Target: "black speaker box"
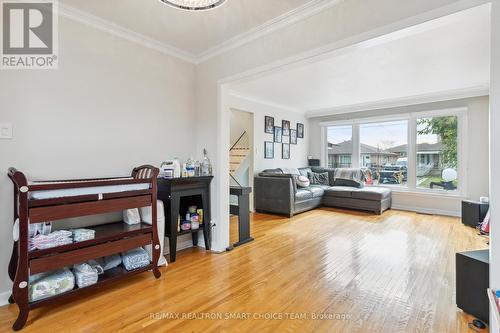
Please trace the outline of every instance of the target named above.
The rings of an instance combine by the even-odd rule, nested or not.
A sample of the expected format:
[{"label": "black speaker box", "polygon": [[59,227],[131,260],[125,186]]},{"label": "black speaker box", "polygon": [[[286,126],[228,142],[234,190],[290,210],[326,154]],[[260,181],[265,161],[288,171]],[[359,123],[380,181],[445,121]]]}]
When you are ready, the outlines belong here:
[{"label": "black speaker box", "polygon": [[472,227],[476,227],[479,223],[483,221],[488,211],[489,207],[489,203],[484,203],[473,201],[464,200],[462,203],[462,223]]},{"label": "black speaker box", "polygon": [[481,320],[487,323],[489,322],[489,303],[487,293],[487,289],[489,286],[489,250],[479,250],[475,251],[471,251],[456,253],[456,305],[465,312],[472,315]]}]

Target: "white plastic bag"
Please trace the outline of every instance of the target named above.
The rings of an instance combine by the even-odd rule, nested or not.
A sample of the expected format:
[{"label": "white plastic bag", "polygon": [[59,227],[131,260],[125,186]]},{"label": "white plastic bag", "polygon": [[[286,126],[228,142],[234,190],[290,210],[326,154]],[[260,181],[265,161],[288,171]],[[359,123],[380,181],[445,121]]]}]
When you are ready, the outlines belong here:
[{"label": "white plastic bag", "polygon": [[130,209],[123,211],[123,218],[124,222],[130,225],[139,224],[141,221],[139,210],[136,208],[132,209]]},{"label": "white plastic bag", "polygon": [[[157,228],[158,236],[160,244],[160,254],[158,262],[158,266],[167,266],[168,264],[166,259],[164,256],[164,250],[165,228],[165,219],[163,202],[159,199],[157,202]],[[151,206],[145,207],[139,209],[141,216],[141,222],[152,225],[152,210]],[[144,248],[148,253],[152,262],[152,249],[151,245],[149,245],[144,247]]]},{"label": "white plastic bag", "polygon": [[30,276],[29,281],[29,301],[32,302],[50,297],[72,290],[75,284],[75,279],[73,273],[67,268],[41,273]]},{"label": "white plastic bag", "polygon": [[86,263],[78,264],[73,266],[73,274],[74,274],[77,286],[80,288],[86,287],[97,283],[98,279],[98,270]]}]

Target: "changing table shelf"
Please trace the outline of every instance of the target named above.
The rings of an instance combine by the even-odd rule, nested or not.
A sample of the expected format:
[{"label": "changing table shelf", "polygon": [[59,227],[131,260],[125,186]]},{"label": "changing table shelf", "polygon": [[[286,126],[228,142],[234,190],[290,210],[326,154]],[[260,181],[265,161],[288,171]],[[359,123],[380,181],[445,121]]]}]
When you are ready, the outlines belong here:
[{"label": "changing table shelf", "polygon": [[140,234],[152,232],[152,226],[144,223],[129,225],[123,222],[115,222],[117,223],[112,223],[101,225],[85,227],[86,228],[95,230],[95,238],[93,239],[64,245],[41,250],[34,250],[29,252],[29,259],[38,258],[47,255],[52,255],[55,253],[59,253],[73,250],[107,242],[133,236]]},{"label": "changing table shelf", "polygon": [[67,292],[60,294],[44,299],[29,303],[30,310],[32,309],[72,297],[79,293],[99,288],[112,283],[116,281],[121,279],[126,276],[130,276],[144,272],[153,269],[153,265],[152,264],[134,270],[128,271],[124,268],[120,266],[106,271],[101,275],[99,277],[98,282],[92,285],[82,288],[78,288],[75,284],[75,288]]}]

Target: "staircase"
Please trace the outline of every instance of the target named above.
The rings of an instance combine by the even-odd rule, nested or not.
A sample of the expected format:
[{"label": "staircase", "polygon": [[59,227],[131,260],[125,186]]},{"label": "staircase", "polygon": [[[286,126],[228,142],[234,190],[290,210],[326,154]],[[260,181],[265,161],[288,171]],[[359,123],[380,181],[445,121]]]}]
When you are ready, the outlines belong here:
[{"label": "staircase", "polygon": [[230,174],[231,178],[239,184],[236,180],[234,176],[250,153],[249,142],[249,135],[245,130],[231,148],[229,152],[230,156],[229,166]]},{"label": "staircase", "polygon": [[242,163],[249,154],[249,148],[241,147],[239,148],[234,148],[234,149],[230,151],[230,171],[231,173],[235,173],[239,168]]}]

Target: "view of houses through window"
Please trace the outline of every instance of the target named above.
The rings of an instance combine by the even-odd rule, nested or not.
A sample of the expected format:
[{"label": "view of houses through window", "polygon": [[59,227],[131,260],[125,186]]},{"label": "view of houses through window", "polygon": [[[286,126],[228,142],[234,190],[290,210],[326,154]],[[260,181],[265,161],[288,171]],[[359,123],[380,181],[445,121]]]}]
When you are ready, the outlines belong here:
[{"label": "view of houses through window", "polygon": [[376,184],[395,184],[404,185],[407,181],[407,176],[408,120],[400,121],[360,124],[360,166],[371,169],[372,179],[367,183]]},{"label": "view of houses through window", "polygon": [[[355,131],[359,136],[359,166],[371,171],[372,179],[367,181],[366,185],[389,184],[400,186],[407,186],[409,171],[412,167],[417,182],[411,186],[423,189],[435,189],[451,191],[457,190],[458,184],[458,157],[457,150],[458,128],[458,116],[452,116],[436,117],[411,119],[377,122],[369,122],[351,125],[330,126],[327,131],[328,141],[328,166],[338,168],[356,167],[353,163],[353,153],[358,150],[353,145],[353,127],[359,125],[359,131]],[[411,150],[415,152],[415,165],[409,165],[408,161],[409,147],[408,139],[410,126],[416,126],[416,147]]]},{"label": "view of houses through window", "polygon": [[334,126],[328,128],[328,166],[335,168],[348,168],[352,167],[352,154],[353,150],[352,139],[352,125],[347,125],[345,126]]}]

